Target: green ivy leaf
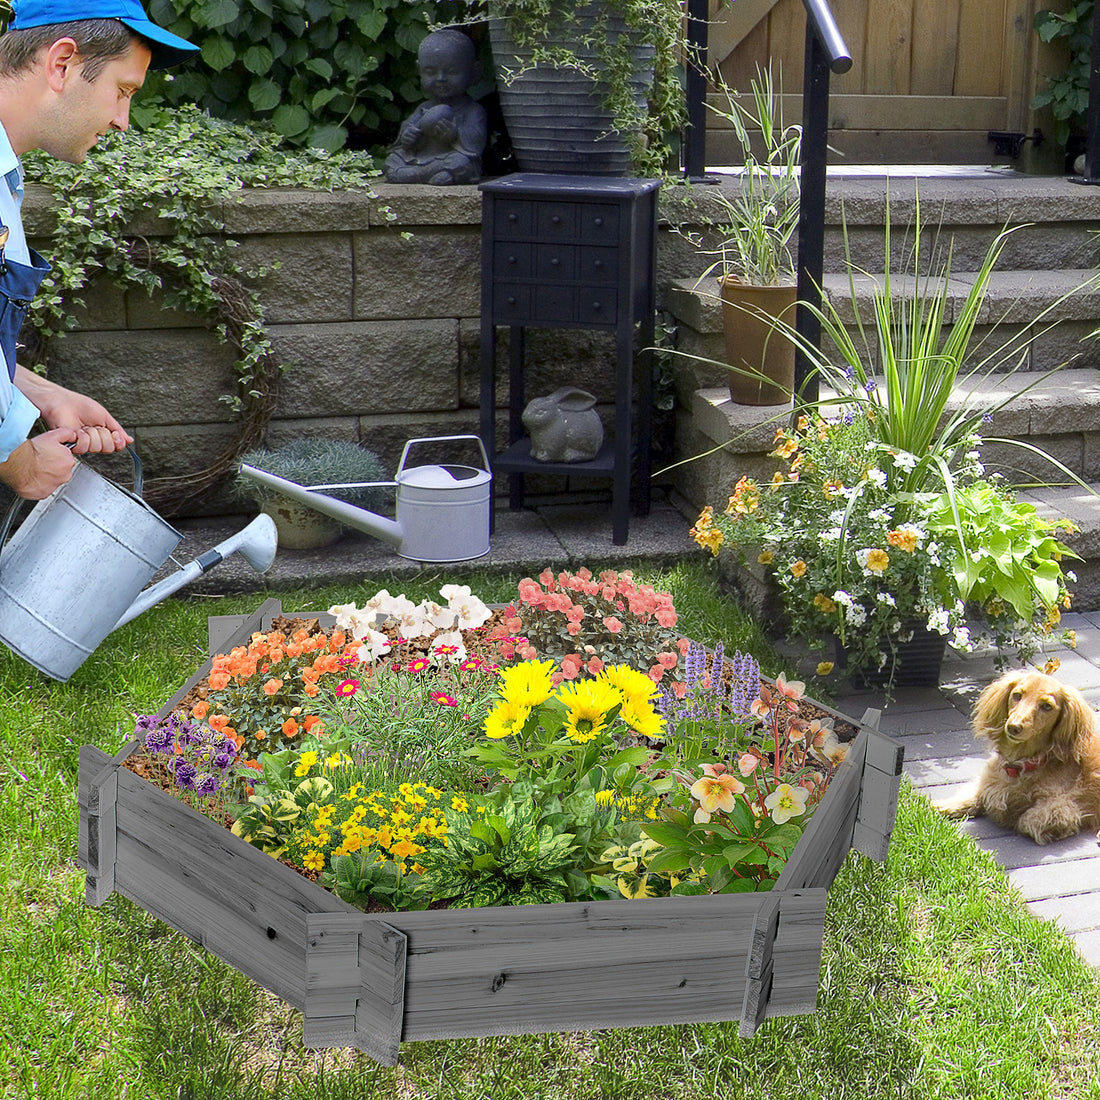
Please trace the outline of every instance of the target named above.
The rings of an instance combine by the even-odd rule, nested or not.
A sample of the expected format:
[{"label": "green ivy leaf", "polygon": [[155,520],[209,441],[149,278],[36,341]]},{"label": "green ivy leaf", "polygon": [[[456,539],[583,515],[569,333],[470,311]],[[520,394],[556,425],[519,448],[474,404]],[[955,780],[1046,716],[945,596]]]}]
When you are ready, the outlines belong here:
[{"label": "green ivy leaf", "polygon": [[197,5],[197,12],[203,25],[212,29],[224,26],[236,20],[240,14],[240,10],[237,0],[213,0],[209,3]]}]

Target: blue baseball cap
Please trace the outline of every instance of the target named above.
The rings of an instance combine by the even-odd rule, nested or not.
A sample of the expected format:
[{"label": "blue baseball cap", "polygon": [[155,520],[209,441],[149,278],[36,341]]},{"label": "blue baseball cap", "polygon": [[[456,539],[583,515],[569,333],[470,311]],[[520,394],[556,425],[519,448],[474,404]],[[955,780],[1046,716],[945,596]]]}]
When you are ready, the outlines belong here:
[{"label": "blue baseball cap", "polygon": [[152,23],[138,0],[13,0],[14,16],[10,26],[16,30],[47,25],[94,19],[117,19],[148,42],[153,54],[150,67],[155,69],[173,66],[193,56],[200,48]]}]

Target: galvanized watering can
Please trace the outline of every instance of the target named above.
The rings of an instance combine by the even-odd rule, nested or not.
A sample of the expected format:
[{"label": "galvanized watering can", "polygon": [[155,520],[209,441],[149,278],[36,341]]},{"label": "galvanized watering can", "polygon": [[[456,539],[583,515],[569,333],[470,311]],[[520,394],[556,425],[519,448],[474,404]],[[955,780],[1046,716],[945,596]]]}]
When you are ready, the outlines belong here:
[{"label": "galvanized watering can", "polygon": [[[476,434],[411,439],[404,446],[395,481],[327,484],[304,486],[242,463],[240,473],[302,504],[393,545],[399,556],[423,562],[454,562],[470,560],[489,553],[491,472],[482,441]],[[484,464],[483,468],[452,464],[406,467],[409,451],[415,444],[458,441],[476,441]],[[396,487],[396,519],[389,519],[326,494],[324,490],[370,487]]]},{"label": "galvanized watering can", "polygon": [[39,503],[12,537],[3,545],[22,501],[16,500],[5,517],[0,534],[0,641],[46,675],[65,682],[111,631],[126,623],[238,551],[257,572],[265,572],[274,561],[277,539],[273,520],[262,514],[236,534],[149,588],[144,587],[169,558],[183,537],[141,499],[142,477],[140,458],[130,449],[134,470],[134,491],[127,491],[78,460],[71,480]]}]

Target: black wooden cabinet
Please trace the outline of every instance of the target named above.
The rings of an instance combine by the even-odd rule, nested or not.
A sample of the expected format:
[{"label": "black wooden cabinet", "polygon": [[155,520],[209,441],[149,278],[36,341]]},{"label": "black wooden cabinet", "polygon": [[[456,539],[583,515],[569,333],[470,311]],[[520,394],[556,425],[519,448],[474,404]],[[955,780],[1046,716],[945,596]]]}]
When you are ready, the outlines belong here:
[{"label": "black wooden cabinet", "polygon": [[[613,543],[623,545],[628,537],[632,472],[636,473],[636,512],[646,514],[649,504],[652,369],[648,349],[653,345],[655,305],[656,204],[660,181],[522,172],[482,184],[482,257],[480,430],[495,473],[509,474],[510,507],[522,507],[524,472],[611,478]],[[602,329],[616,333],[616,384],[614,429],[593,461],[553,464],[533,459],[523,430],[525,331],[529,327]],[[498,453],[495,436],[496,384],[496,327],[510,327],[508,445]],[[583,387],[583,377],[570,380]]]}]

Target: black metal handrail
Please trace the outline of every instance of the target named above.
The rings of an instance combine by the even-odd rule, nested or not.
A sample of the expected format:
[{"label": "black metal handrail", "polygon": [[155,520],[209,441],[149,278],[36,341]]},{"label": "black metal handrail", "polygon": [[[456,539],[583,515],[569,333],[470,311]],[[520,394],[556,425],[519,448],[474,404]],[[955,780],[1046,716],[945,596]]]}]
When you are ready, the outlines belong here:
[{"label": "black metal handrail", "polygon": [[[802,339],[813,346],[820,346],[820,323],[810,307],[820,308],[823,273],[829,81],[831,73],[843,74],[851,68],[853,62],[827,0],[802,0],[807,13],[804,78],[797,275],[798,297],[795,328]],[[683,150],[684,175],[691,179],[702,179],[705,174],[705,149],[708,0],[687,0],[687,44],[686,89],[688,124]],[[818,381],[809,357],[800,348],[796,354],[795,382],[796,404],[815,403],[819,395]]]},{"label": "black metal handrail", "polygon": [[[796,329],[803,343],[815,347],[820,347],[820,322],[813,310],[820,308],[824,261],[824,239],[830,74],[850,71],[852,59],[838,28],[827,0],[803,0],[807,15],[804,73],[798,242]],[[809,356],[800,345],[796,351],[795,374],[795,406],[816,403],[819,396],[819,381]]]}]

